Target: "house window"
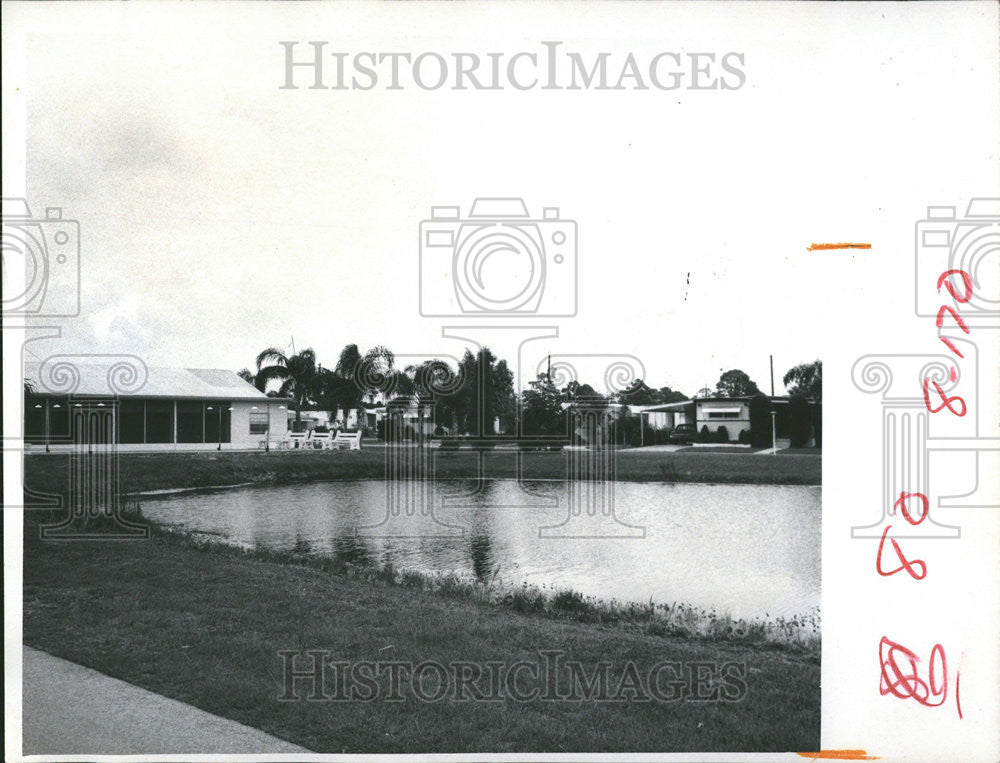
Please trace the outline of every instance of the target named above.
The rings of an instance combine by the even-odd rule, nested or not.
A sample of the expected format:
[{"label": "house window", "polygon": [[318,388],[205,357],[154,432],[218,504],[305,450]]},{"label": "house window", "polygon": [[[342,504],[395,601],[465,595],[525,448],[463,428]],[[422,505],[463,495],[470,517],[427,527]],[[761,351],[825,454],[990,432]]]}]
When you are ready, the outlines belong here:
[{"label": "house window", "polygon": [[125,444],[144,443],[144,400],[124,399],[119,403],[118,414],[118,427],[119,431],[118,442]]},{"label": "house window", "polygon": [[265,411],[251,411],[249,415],[249,434],[253,435],[268,434],[268,413]]},{"label": "house window", "polygon": [[231,417],[230,408],[231,404],[227,401],[210,401],[205,403],[205,442],[227,443],[231,442],[231,431],[230,427]]},{"label": "house window", "polygon": [[70,419],[69,408],[70,404],[68,398],[51,398],[49,402],[49,441],[68,441],[70,437]]},{"label": "house window", "polygon": [[739,412],[735,411],[708,411],[707,416],[709,420],[728,419],[738,420],[740,416]]},{"label": "house window", "polygon": [[73,442],[78,445],[108,445],[114,442],[114,429],[115,417],[113,411],[105,403],[104,407],[88,402],[72,403],[70,410],[72,419]]},{"label": "house window", "polygon": [[177,401],[177,442],[182,443],[201,443],[205,441],[204,437],[203,402]]},{"label": "house window", "polygon": [[26,441],[33,442],[43,442],[45,438],[46,399],[39,397],[28,397],[25,399],[24,418],[24,437]]},{"label": "house window", "polygon": [[174,405],[173,401],[155,400],[146,400],[145,405],[145,443],[174,443]]}]

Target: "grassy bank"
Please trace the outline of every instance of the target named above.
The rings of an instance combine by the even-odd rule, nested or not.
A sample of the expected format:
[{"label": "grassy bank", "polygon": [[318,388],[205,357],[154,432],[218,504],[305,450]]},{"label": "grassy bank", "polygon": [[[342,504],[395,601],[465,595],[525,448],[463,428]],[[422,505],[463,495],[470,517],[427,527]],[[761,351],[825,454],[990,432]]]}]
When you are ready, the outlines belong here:
[{"label": "grassy bank", "polygon": [[[571,596],[536,611],[519,612],[455,585],[451,591],[383,570],[364,575],[322,568],[322,561],[305,562],[217,547],[202,548],[191,539],[158,531],[147,541],[40,542],[35,527],[27,527],[25,540],[24,643],[322,752],[797,750],[819,748],[819,667],[815,652],[686,636],[602,622],[599,612]],[[478,701],[424,701],[405,693],[402,702],[389,701],[388,675],[378,674],[378,695],[370,701],[304,701],[308,686],[298,686],[299,700],[283,701],[283,650],[327,650],[333,660],[489,664],[541,663],[540,650],[560,650],[563,663],[578,662],[589,675],[603,662],[609,663],[608,686],[618,687],[633,664],[640,675],[664,661],[679,663],[679,697],[666,699],[612,691],[612,699],[536,699],[520,702],[507,695]],[[744,677],[745,692],[718,683],[718,665],[733,662]],[[709,665],[706,684],[695,679],[698,663]]]},{"label": "grassy bank", "polygon": [[138,502],[129,504],[137,513],[128,516],[131,521],[146,525],[155,536],[201,550],[244,559],[301,566],[362,581],[375,582],[521,613],[617,628],[646,634],[777,649],[793,652],[818,663],[821,651],[819,612],[804,613],[791,617],[736,618],[682,602],[624,601],[586,596],[574,590],[503,581],[498,566],[492,575],[482,578],[454,572],[432,573],[398,569],[390,562],[380,562],[351,536],[339,538],[332,552],[318,554],[306,549],[281,550],[264,547],[249,548],[213,537],[189,533],[142,518]]},{"label": "grassy bank", "polygon": [[[385,450],[379,446],[358,451],[270,452],[120,453],[120,483],[132,492],[251,483],[271,484],[340,479],[379,479],[385,476]],[[821,481],[821,457],[817,455],[758,455],[741,453],[663,452],[636,449],[617,452],[616,468],[618,480],[667,482],[818,485]],[[528,452],[520,455],[515,451],[495,451],[480,454],[473,452],[435,452],[435,477],[442,479],[472,478],[481,474],[491,478],[566,479],[568,458],[567,452]],[[69,476],[69,457],[65,454],[29,454],[25,459],[25,487],[31,491],[64,494]]]}]

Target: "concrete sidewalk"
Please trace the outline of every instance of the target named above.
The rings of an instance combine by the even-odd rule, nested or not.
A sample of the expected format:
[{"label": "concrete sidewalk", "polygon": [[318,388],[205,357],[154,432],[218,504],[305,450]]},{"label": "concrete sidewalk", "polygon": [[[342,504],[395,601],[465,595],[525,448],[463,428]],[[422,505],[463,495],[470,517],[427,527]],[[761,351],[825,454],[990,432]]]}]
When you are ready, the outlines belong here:
[{"label": "concrete sidewalk", "polygon": [[37,650],[23,646],[23,753],[50,755],[221,753],[303,753],[307,750],[258,730],[212,714]]}]

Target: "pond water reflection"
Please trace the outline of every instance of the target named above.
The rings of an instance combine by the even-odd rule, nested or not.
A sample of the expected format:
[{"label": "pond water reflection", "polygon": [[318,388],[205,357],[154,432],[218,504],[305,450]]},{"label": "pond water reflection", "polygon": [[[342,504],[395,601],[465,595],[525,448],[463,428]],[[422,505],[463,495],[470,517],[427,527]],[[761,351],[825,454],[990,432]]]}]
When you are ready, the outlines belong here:
[{"label": "pond water reflection", "polygon": [[567,486],[559,482],[536,482],[456,480],[412,486],[415,494],[431,495],[433,518],[419,513],[387,520],[387,483],[382,481],[344,481],[268,487],[249,487],[143,498],[143,513],[151,519],[192,532],[212,534],[237,544],[313,554],[333,554],[356,564],[392,564],[396,569],[461,575],[519,585],[524,582],[550,589],[569,588],[588,596],[625,601],[682,602],[737,617],[789,617],[814,611],[820,603],[820,487],[637,483],[618,482],[613,490],[618,537],[554,537],[575,526],[568,512]]}]

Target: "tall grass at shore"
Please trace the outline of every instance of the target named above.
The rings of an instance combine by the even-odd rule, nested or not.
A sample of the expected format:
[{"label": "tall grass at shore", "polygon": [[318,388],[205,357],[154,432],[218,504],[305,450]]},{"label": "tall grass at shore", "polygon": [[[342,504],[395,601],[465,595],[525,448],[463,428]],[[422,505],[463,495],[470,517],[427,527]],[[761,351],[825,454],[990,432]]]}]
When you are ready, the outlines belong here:
[{"label": "tall grass at shore", "polygon": [[818,608],[805,615],[789,618],[739,618],[682,602],[635,602],[586,596],[575,590],[506,582],[496,575],[486,582],[454,572],[433,574],[395,569],[385,565],[374,574],[391,583],[452,597],[473,600],[491,606],[507,606],[519,612],[528,612],[637,631],[648,634],[765,645],[820,655],[820,618]]}]

